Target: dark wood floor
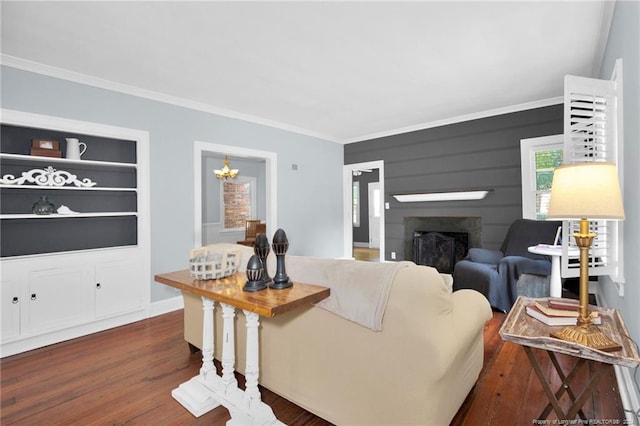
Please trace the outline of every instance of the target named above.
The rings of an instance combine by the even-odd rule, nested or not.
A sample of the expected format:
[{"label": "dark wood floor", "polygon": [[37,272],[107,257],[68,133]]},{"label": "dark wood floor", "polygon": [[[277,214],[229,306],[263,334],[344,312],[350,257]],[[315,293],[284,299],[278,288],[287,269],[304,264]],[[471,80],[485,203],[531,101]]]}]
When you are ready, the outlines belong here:
[{"label": "dark wood floor", "polygon": [[[199,373],[201,354],[192,355],[182,337],[182,310],[140,322],[2,359],[0,363],[1,385],[1,425],[96,425],[119,424],[160,425],[200,424],[215,425],[225,424],[229,417],[227,410],[220,407],[196,419],[170,396],[171,389]],[[531,424],[546,403],[544,395],[521,348],[501,341],[497,333],[505,315],[496,313],[485,329],[485,366],[477,384],[453,421],[453,425]],[[611,368],[602,380],[593,398],[589,400],[584,409],[586,416],[595,419],[623,419],[623,414],[614,376]],[[261,387],[263,400],[270,405],[279,419],[288,425],[328,425],[328,423]],[[562,362],[567,365],[573,362],[572,357],[563,357]],[[551,379],[550,366],[547,362],[544,366]]]}]

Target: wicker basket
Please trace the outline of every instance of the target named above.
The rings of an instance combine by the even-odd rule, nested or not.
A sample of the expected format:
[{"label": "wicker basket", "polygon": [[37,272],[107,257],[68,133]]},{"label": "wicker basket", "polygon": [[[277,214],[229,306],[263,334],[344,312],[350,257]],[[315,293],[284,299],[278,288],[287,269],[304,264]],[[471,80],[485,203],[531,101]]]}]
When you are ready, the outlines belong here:
[{"label": "wicker basket", "polygon": [[190,250],[189,265],[191,276],[199,280],[217,279],[227,277],[233,274],[237,271],[240,259],[240,252],[236,250],[223,249],[210,246],[206,246]]}]

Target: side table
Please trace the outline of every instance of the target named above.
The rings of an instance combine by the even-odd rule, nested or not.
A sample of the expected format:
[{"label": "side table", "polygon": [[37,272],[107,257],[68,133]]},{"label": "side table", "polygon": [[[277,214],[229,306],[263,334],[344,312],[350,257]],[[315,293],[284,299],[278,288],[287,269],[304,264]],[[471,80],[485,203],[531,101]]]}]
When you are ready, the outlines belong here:
[{"label": "side table", "polygon": [[[535,301],[546,300],[529,298],[520,296],[508,314],[499,332],[502,340],[514,343],[523,347],[550,403],[540,413],[539,419],[546,419],[553,409],[560,420],[575,420],[576,414],[585,419],[582,407],[591,393],[595,389],[595,385],[605,370],[601,367],[590,378],[584,389],[577,393],[571,388],[571,383],[582,366],[591,361],[597,361],[601,363],[613,364],[631,368],[640,365],[640,357],[634,344],[628,336],[628,331],[619,312],[615,309],[598,307],[597,310],[602,319],[602,324],[598,327],[611,338],[622,346],[622,350],[615,352],[604,352],[592,349],[582,345],[550,337],[550,333],[561,328],[557,326],[549,326],[526,314],[526,307]],[[537,348],[546,351],[562,383],[556,392],[553,392],[538,361],[531,348]],[[568,375],[564,373],[556,357],[556,352],[580,358]],[[564,411],[560,404],[559,399],[566,391],[572,403],[568,410]]]},{"label": "side table", "polygon": [[[327,298],[331,289],[321,286],[297,283],[290,288],[279,290],[267,289],[256,292],[244,292],[242,288],[247,279],[244,273],[239,272],[229,277],[216,280],[197,280],[191,277],[188,269],[154,276],[155,281],[201,296],[203,303],[203,364],[198,375],[172,391],[172,396],[194,415],[198,417],[222,404],[229,410],[231,417],[227,425],[271,425],[282,424],[277,420],[270,407],[262,401],[258,387],[259,367],[259,316],[272,317]],[[239,388],[234,374],[235,356],[235,343],[234,320],[236,307],[242,309],[245,315],[247,328],[245,386],[244,392]],[[222,376],[218,375],[213,362],[214,356],[213,316],[215,301],[221,305],[223,322],[223,346],[220,360],[222,364]]]},{"label": "side table", "polygon": [[[554,246],[538,245],[534,246],[528,247],[528,251],[531,253],[548,256],[551,256],[552,260],[552,267],[550,279],[550,297],[562,297],[562,288],[560,266],[560,258],[562,254],[562,246]],[[572,249],[572,253],[578,255],[580,251]]]}]

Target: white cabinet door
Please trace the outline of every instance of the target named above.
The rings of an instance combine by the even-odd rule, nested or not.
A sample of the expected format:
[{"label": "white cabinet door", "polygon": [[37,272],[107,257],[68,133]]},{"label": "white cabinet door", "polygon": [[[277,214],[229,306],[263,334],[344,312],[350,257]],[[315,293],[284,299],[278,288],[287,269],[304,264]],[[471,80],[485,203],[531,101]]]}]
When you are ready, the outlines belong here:
[{"label": "white cabinet door", "polygon": [[2,280],[0,287],[1,333],[1,338],[3,342],[16,338],[20,335],[20,313],[21,306],[24,302],[21,297],[20,290],[20,284],[18,279],[12,277],[8,277],[3,274]]},{"label": "white cabinet door", "polygon": [[82,267],[66,267],[60,268],[34,270],[29,273],[28,310],[28,329],[31,335],[80,324],[89,320],[91,312],[90,293],[91,286],[92,268]]},{"label": "white cabinet door", "polygon": [[141,272],[140,261],[114,261],[100,263],[96,265],[95,302],[95,310],[96,318],[101,318],[142,309],[143,306],[141,289],[143,285],[144,276]]}]

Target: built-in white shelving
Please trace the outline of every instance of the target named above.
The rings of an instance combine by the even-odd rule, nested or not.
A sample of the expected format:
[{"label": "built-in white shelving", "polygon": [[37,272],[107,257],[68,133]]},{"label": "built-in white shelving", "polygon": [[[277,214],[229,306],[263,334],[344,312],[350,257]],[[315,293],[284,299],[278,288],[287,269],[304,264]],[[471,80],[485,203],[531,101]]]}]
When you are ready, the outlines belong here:
[{"label": "built-in white shelving", "polygon": [[12,159],[14,160],[47,163],[54,163],[97,166],[116,167],[124,167],[137,168],[137,164],[133,163],[119,162],[88,160],[78,160],[54,157],[47,157],[26,155],[18,154],[0,153],[0,158]]},{"label": "built-in white shelving", "polygon": [[1,214],[0,219],[43,219],[66,218],[74,218],[97,217],[106,217],[129,216],[137,216],[137,212],[94,212],[92,213],[88,213],[66,214],[67,215],[59,214],[42,215],[32,214]]},{"label": "built-in white shelving", "polygon": [[117,187],[79,187],[67,185],[68,186],[51,186],[29,185],[22,185],[0,184],[0,188],[21,189],[49,190],[67,190],[90,191],[125,191],[133,192],[137,191],[137,188]]},{"label": "built-in white shelving", "polygon": [[[0,199],[0,282],[0,357],[10,355],[140,320],[148,316],[150,301],[150,256],[148,150],[149,134],[145,131],[2,109],[0,115],[2,138]],[[33,139],[58,140],[64,156],[68,136],[86,141],[92,160],[34,156],[28,155]],[[79,213],[42,215],[32,214],[32,205],[45,195],[55,207],[64,205]],[[47,181],[47,185],[40,185],[34,176],[48,175],[62,175],[65,180]]]}]

